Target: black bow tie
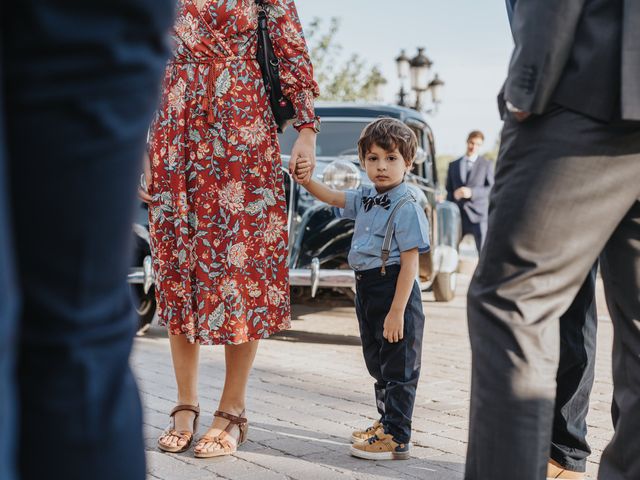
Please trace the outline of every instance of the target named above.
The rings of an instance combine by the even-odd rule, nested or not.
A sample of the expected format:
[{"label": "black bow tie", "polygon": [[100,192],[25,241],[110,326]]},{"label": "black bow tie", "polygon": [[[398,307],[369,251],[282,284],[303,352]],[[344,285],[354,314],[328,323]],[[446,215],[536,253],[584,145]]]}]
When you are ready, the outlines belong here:
[{"label": "black bow tie", "polygon": [[362,198],[362,200],[364,207],[366,213],[375,205],[379,206],[387,210],[390,208],[391,201],[390,200],[388,194],[384,194],[371,197],[366,196]]}]

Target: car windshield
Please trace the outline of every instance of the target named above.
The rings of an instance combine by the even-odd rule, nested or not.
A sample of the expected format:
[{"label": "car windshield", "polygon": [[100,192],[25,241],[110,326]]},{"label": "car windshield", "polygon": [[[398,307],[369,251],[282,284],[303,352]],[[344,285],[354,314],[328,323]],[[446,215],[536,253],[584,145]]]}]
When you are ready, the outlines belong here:
[{"label": "car windshield", "polygon": [[[361,132],[368,122],[352,121],[324,121],[321,126],[321,133],[318,135],[316,155],[322,156],[357,155],[357,143]],[[289,128],[284,133],[279,135],[281,150],[283,154],[289,155],[298,134],[294,128]]]}]

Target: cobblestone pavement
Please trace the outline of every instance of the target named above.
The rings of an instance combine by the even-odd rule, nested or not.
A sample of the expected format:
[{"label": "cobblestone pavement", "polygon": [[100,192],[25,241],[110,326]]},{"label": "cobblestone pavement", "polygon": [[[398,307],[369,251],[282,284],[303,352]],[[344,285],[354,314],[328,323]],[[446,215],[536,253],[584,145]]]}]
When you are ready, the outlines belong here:
[{"label": "cobblestone pavement", "polygon": [[[348,440],[351,430],[368,426],[377,417],[373,401],[373,383],[365,368],[360,349],[354,310],[349,301],[332,299],[294,306],[292,331],[261,343],[248,391],[249,440],[235,456],[204,460],[194,458],[192,452],[174,455],[161,453],[155,447],[157,438],[168,422],[168,415],[176,396],[168,342],[163,329],[154,328],[144,337],[137,339],[132,361],[141,388],[145,412],[145,437],[149,479],[192,480],[220,478],[238,480],[305,479],[462,479],[464,457],[466,449],[470,376],[470,353],[465,316],[465,297],[469,276],[462,274],[456,299],[446,304],[434,302],[431,294],[423,294],[427,318],[421,379],[415,409],[412,459],[405,461],[372,462],[351,457],[348,452]],[[601,452],[612,433],[609,411],[611,392],[611,352],[612,330],[599,284],[600,318],[596,378],[589,417],[589,437],[593,450],[588,467],[589,478],[594,478]],[[199,430],[202,434],[211,421],[224,379],[223,349],[219,347],[201,348],[200,391],[203,411]]]}]

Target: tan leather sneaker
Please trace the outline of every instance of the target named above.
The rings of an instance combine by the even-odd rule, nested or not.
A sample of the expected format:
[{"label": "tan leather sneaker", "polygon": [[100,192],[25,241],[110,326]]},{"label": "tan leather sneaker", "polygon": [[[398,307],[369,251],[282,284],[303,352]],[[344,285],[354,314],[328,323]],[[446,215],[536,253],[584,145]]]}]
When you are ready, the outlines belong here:
[{"label": "tan leather sneaker", "polygon": [[400,444],[394,441],[392,436],[383,432],[378,432],[363,443],[353,444],[350,448],[351,455],[360,458],[372,460],[405,460],[410,458],[410,444]]},{"label": "tan leather sneaker", "polygon": [[584,472],[579,472],[568,470],[561,466],[560,464],[553,460],[549,460],[547,470],[547,480],[561,479],[568,480],[584,480],[585,476]]},{"label": "tan leather sneaker", "polygon": [[378,421],[375,421],[373,425],[364,430],[360,430],[352,432],[351,439],[352,443],[357,444],[361,443],[365,443],[368,439],[376,434],[380,430],[381,433],[384,433],[382,424]]}]

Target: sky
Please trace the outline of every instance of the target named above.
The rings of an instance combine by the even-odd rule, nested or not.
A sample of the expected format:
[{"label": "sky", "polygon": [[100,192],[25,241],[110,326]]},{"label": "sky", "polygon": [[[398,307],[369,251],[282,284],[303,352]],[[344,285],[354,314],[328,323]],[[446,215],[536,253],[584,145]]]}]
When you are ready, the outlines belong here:
[{"label": "sky", "polygon": [[340,17],[341,25],[336,40],[342,47],[345,58],[355,53],[371,66],[377,65],[388,82],[385,91],[385,102],[395,104],[399,87],[395,59],[404,47],[409,57],[415,56],[418,47],[426,47],[425,54],[433,61],[432,74],[437,72],[445,84],[442,94],[442,102],[437,114],[428,116],[429,122],[435,133],[437,154],[463,155],[465,149],[466,137],[471,130],[478,129],[486,133],[485,150],[491,150],[499,135],[501,124],[496,105],[496,97],[504,80],[513,46],[504,1],[497,0],[295,0],[304,29],[316,17],[322,18],[327,26],[331,17]]}]

